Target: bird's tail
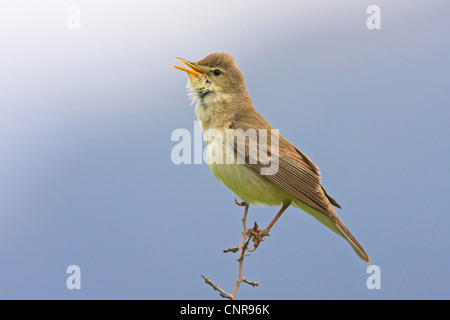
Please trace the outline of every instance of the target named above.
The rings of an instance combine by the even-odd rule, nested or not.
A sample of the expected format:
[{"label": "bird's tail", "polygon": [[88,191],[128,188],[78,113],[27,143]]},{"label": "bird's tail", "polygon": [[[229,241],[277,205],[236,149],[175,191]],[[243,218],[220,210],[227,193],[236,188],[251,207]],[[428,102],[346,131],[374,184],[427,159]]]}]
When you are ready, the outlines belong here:
[{"label": "bird's tail", "polygon": [[313,216],[313,217],[333,231],[348,241],[356,253],[361,259],[367,263],[370,263],[370,259],[368,255],[363,248],[338,217],[335,212],[332,218],[331,218],[315,209],[308,206],[299,201],[294,201],[294,205],[299,208]]},{"label": "bird's tail", "polygon": [[342,234],[340,235],[346,239],[360,258],[367,263],[370,263],[370,258],[363,248],[354,237],[341,221],[338,219],[337,223],[336,221],[336,226]]}]

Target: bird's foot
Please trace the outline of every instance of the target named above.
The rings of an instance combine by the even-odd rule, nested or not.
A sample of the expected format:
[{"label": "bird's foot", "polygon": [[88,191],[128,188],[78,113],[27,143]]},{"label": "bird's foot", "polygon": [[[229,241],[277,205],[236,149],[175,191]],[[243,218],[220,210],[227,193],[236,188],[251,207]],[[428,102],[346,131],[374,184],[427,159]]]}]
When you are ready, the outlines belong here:
[{"label": "bird's foot", "polygon": [[236,205],[241,206],[241,207],[246,206],[246,203],[243,201],[239,203],[236,199],[235,197],[235,201]]},{"label": "bird's foot", "polygon": [[251,252],[255,251],[261,242],[264,241],[266,236],[269,236],[269,229],[262,229],[264,230],[259,229],[259,227],[255,221],[253,228],[247,230],[248,237],[252,240],[253,244],[253,249],[247,251]]}]

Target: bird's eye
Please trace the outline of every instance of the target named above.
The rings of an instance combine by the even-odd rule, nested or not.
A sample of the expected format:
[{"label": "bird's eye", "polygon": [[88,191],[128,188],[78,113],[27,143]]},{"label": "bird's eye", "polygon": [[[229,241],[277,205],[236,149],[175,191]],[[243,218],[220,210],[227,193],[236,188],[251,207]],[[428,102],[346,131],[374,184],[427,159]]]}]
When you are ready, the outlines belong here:
[{"label": "bird's eye", "polygon": [[213,72],[214,75],[217,76],[221,75],[222,73],[223,72],[219,69],[215,69]]}]

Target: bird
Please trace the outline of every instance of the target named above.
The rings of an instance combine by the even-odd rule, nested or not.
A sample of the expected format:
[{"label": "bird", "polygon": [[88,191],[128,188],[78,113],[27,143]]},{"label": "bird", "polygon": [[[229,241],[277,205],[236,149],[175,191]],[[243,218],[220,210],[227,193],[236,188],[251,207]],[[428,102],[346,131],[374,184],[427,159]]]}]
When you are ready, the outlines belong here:
[{"label": "bird", "polygon": [[[367,263],[371,262],[369,256],[339,218],[334,208],[342,207],[328,194],[321,182],[321,174],[317,165],[276,130],[257,112],[247,92],[244,77],[232,55],[224,52],[215,52],[196,62],[192,62],[181,58],[175,58],[189,68],[175,65],[172,66],[187,73],[188,80],[187,87],[193,103],[195,103],[195,113],[200,123],[207,147],[208,165],[215,177],[243,201],[242,205],[282,207],[266,229],[255,231],[259,238],[254,249],[264,238],[286,209],[291,205],[306,212],[335,233],[346,240],[361,259]],[[230,131],[244,133],[244,142],[239,144],[235,139],[224,139]],[[267,168],[268,159],[276,159],[275,169],[263,175],[262,169]],[[264,156],[252,153],[265,143]],[[264,141],[262,132],[275,133],[275,135],[267,134]],[[249,134],[245,136],[245,132],[256,133],[256,137]],[[224,161],[218,161],[218,155],[223,157]]]}]

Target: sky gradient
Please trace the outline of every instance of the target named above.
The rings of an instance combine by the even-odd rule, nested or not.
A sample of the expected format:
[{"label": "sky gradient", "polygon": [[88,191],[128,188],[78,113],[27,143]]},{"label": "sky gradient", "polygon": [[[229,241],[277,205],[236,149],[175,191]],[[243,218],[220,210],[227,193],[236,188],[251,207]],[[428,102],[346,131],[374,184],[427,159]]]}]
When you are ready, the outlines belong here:
[{"label": "sky gradient", "polygon": [[[259,287],[241,286],[238,299],[449,299],[450,227],[449,103],[450,5],[447,1],[378,1],[196,1],[2,1],[0,5],[1,75],[0,122],[0,299],[219,299],[218,295],[199,277],[202,272],[226,291],[232,290],[237,274],[236,256],[221,251],[240,242],[242,209],[234,204],[234,195],[215,179],[206,164],[176,165],[171,162],[172,132],[182,127],[193,133],[196,118],[186,91],[187,76],[171,66],[176,56],[195,61],[219,50],[233,55],[242,72],[255,107],[269,123],[320,166],[324,188],[344,207],[337,213],[381,270],[381,290],[367,289],[367,265],[358,259],[348,244],[300,210],[290,207],[273,228],[270,237],[245,261],[244,274],[247,279],[261,283]],[[279,208],[250,208],[248,222],[264,226],[271,220]],[[366,7],[376,3],[381,9],[381,30],[368,30]],[[67,290],[67,266],[78,265],[81,270],[81,290]],[[68,29],[69,5],[80,8],[80,29]]]}]

